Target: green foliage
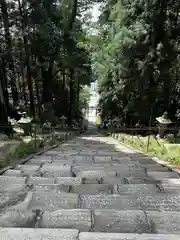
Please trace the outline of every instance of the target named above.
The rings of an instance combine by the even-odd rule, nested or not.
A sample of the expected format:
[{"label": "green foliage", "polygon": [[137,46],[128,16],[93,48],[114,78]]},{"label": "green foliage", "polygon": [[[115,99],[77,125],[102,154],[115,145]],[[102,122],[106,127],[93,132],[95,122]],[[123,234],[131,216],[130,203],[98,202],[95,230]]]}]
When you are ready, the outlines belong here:
[{"label": "green foliage", "polygon": [[161,4],[161,1],[155,0],[149,2],[142,0],[129,1],[115,0],[107,0],[103,12],[100,17],[98,32],[99,40],[102,44],[96,47],[96,51],[94,55],[94,68],[98,75],[100,88],[100,102],[99,104],[104,116],[120,116],[128,122],[135,122],[139,119],[143,123],[148,124],[150,116],[153,112],[153,117],[160,115],[167,109],[171,118],[175,118],[180,108],[179,96],[180,92],[179,69],[180,65],[179,58],[179,40],[180,34],[178,25],[180,21],[179,13],[180,7],[180,3],[175,0],[167,1],[166,4]]},{"label": "green foliage", "polygon": [[[143,152],[147,153],[152,156],[156,156],[167,161],[172,164],[178,165],[179,167],[180,161],[179,157],[180,151],[180,145],[178,144],[174,146],[174,144],[169,144],[169,141],[167,140],[158,140],[158,141],[152,136],[150,136],[149,142],[149,146],[147,149],[148,143],[148,137],[134,136],[126,134],[113,134],[113,137],[117,138],[120,142],[124,142],[123,143],[133,147],[142,151]],[[174,138],[175,143],[176,142],[176,138]]]},{"label": "green foliage", "polygon": [[[89,85],[92,80],[91,57],[91,50],[89,46],[88,33],[88,22],[86,22],[86,27],[84,27],[84,22],[88,13],[88,9],[94,3],[99,0],[65,0],[61,1],[51,0],[28,1],[12,0],[13,1],[2,0],[0,4],[0,12],[1,16],[0,23],[0,30],[5,33],[0,36],[1,43],[0,48],[1,55],[0,60],[0,77],[2,80],[2,94],[6,102],[2,104],[0,99],[0,108],[3,113],[0,119],[1,124],[7,124],[7,116],[5,107],[10,101],[18,107],[20,99],[22,108],[25,108],[34,116],[40,117],[42,111],[41,107],[44,103],[51,102],[57,117],[64,115],[68,117],[69,123],[72,121],[73,113],[80,114],[79,109],[79,93],[81,88],[86,85]],[[12,95],[8,93],[9,89]]]},{"label": "green foliage", "polygon": [[37,138],[36,143],[36,148],[35,145],[35,140],[29,141],[28,143],[26,142],[21,142],[18,144],[12,146],[9,150],[0,160],[0,168],[6,167],[7,165],[12,164],[13,164],[20,159],[28,155],[28,154],[32,154],[36,152],[39,147],[41,143]]}]

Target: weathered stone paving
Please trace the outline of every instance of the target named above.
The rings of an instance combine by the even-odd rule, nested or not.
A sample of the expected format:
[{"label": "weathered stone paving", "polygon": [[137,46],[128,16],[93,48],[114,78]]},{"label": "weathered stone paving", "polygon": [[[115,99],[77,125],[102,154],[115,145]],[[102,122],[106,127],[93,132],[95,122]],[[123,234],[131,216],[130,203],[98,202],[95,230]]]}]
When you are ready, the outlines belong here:
[{"label": "weathered stone paving", "polygon": [[14,169],[10,169],[0,176],[0,240],[9,240],[13,239],[22,240],[50,240],[126,240],[180,240],[180,178],[178,174],[155,162],[146,156],[124,146],[120,144],[112,138],[99,135],[85,135],[72,140],[39,156],[33,158],[23,165],[17,165]]}]

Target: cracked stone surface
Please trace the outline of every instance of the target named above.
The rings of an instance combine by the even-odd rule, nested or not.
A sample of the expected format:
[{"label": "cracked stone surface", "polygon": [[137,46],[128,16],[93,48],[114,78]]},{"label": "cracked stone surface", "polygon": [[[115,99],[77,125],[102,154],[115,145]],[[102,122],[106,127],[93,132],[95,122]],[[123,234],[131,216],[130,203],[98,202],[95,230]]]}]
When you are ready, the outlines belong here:
[{"label": "cracked stone surface", "polygon": [[120,184],[122,185],[118,185],[114,186],[114,194],[127,195],[143,195],[151,193],[151,194],[154,193],[160,192],[160,189],[154,184],[155,185],[151,184]]},{"label": "cracked stone surface", "polygon": [[40,222],[40,227],[45,228],[68,228],[70,229],[75,228],[80,230],[81,231],[88,231],[91,229],[92,225],[91,212],[87,210],[81,209],[75,209],[77,210],[72,209],[66,210],[62,209],[64,210],[59,210],[51,212],[47,212],[47,211],[43,213],[42,218]]},{"label": "cracked stone surface", "polygon": [[60,208],[61,209],[66,209],[77,208],[78,206],[78,195],[76,194],[70,193],[66,193],[60,190],[60,191],[52,189],[47,191],[45,191],[41,189],[41,190],[33,192],[32,200],[31,201],[29,205],[29,209],[34,210],[35,210],[39,209],[43,211],[46,210],[55,210]]},{"label": "cracked stone surface", "polygon": [[0,228],[0,232],[1,240],[41,240],[39,239],[46,240],[60,240],[58,239],[65,240],[76,240],[78,237],[78,230],[72,229],[42,229],[18,228]]},{"label": "cracked stone surface", "polygon": [[152,232],[157,233],[161,233],[168,234],[169,232],[173,233],[180,234],[180,214],[177,212],[164,212],[158,213],[160,212],[156,212],[150,211],[152,212],[147,212],[147,219],[151,225],[152,231]]},{"label": "cracked stone surface", "polygon": [[112,232],[137,233],[149,233],[150,231],[150,227],[143,211],[124,211],[106,210],[102,209],[104,210],[95,210],[94,215],[95,215],[94,220],[95,221],[94,228],[96,232]]},{"label": "cracked stone surface", "polygon": [[120,144],[117,140],[97,134],[84,134],[38,156],[32,158],[24,164],[17,165],[14,169],[10,169],[4,172],[0,177],[0,235],[2,240],[60,240],[170,240],[180,240],[180,179],[179,174],[157,163],[145,155]]}]

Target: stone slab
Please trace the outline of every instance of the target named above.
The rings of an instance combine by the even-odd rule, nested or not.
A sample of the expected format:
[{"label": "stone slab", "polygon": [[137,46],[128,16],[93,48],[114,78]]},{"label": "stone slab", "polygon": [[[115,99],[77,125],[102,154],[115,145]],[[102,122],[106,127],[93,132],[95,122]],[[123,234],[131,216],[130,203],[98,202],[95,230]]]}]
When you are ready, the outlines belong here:
[{"label": "stone slab", "polygon": [[118,177],[103,177],[102,182],[104,184],[109,184],[114,185],[121,184],[125,184],[125,178],[117,176]]},{"label": "stone slab", "polygon": [[6,192],[0,193],[0,209],[6,208],[16,204],[20,201],[23,201],[25,198],[27,193],[23,190],[22,191]]},{"label": "stone slab", "polygon": [[180,236],[171,234],[143,234],[139,236],[138,235],[137,240],[170,240],[168,239],[174,240],[178,240],[180,237]]},{"label": "stone slab", "polygon": [[80,151],[79,154],[77,153],[76,155],[78,155],[81,154],[79,155],[86,156],[96,156],[97,155],[97,151],[87,150],[89,151]]},{"label": "stone slab", "polygon": [[26,176],[30,176],[28,175],[34,176],[39,175],[38,171],[40,168],[40,166],[36,165],[17,165],[15,169],[18,170],[20,170],[23,175]]},{"label": "stone slab", "polygon": [[117,176],[124,177],[124,178],[131,177],[138,177],[145,178],[147,175],[145,169],[141,168],[142,169],[133,169],[135,170],[131,169],[133,170],[129,169],[128,170],[126,169],[118,169],[117,167],[116,172]]},{"label": "stone slab", "polygon": [[58,155],[54,155],[52,156],[52,160],[61,159],[62,160],[66,160],[71,157],[71,154],[66,153],[66,155],[64,152],[60,153],[59,151]]},{"label": "stone slab", "polygon": [[94,156],[94,163],[100,164],[103,163],[111,163],[112,161],[112,160],[111,156],[102,156],[104,157],[98,156]]},{"label": "stone slab", "polygon": [[75,185],[70,188],[70,192],[74,193],[83,194],[91,194],[89,195],[96,194],[111,194],[113,190],[113,185],[107,184],[78,184],[80,185]]},{"label": "stone slab", "polygon": [[70,186],[72,186],[76,184],[80,184],[82,183],[82,179],[78,177],[58,177],[55,179],[55,183],[58,184],[60,184]]},{"label": "stone slab", "polygon": [[73,160],[71,159],[63,159],[65,160],[59,159],[54,159],[52,162],[52,166],[53,164],[56,165],[60,165],[58,164],[63,165],[72,165],[73,164]]},{"label": "stone slab", "polygon": [[115,186],[114,187],[114,194],[127,195],[138,195],[136,196],[150,194],[160,192],[159,188],[154,184],[120,184]]},{"label": "stone slab", "polygon": [[30,187],[33,183],[33,185],[44,184],[54,184],[55,183],[55,179],[54,178],[50,178],[38,177],[29,177],[27,181],[27,183]]},{"label": "stone slab", "polygon": [[177,173],[173,172],[155,172],[147,171],[147,175],[150,177],[152,177],[152,178],[157,180],[165,178],[169,178],[167,179],[172,178],[179,178],[179,175]]},{"label": "stone slab", "polygon": [[171,179],[164,178],[166,179],[161,179],[159,182],[162,184],[169,184],[176,185],[180,185],[180,178],[175,179],[177,178],[169,178]]},{"label": "stone slab", "polygon": [[62,191],[50,190],[52,191],[37,192],[33,192],[32,200],[31,201],[29,205],[29,209],[34,210],[39,209],[43,211],[47,210],[48,211],[54,210],[61,209],[78,208],[79,199],[77,194],[61,192]]},{"label": "stone slab", "polygon": [[69,191],[69,186],[62,185],[56,184],[40,184],[33,186],[33,189],[31,190],[38,192],[38,193],[42,192],[47,191],[47,192],[52,190],[66,192],[68,193]]},{"label": "stone slab", "polygon": [[125,154],[119,151],[107,151],[101,150],[103,151],[99,151],[98,150],[97,155],[104,156],[117,156],[118,157],[125,156]]},{"label": "stone slab", "polygon": [[84,162],[89,161],[91,162],[92,161],[94,157],[92,156],[87,156],[77,155],[69,157],[78,162],[83,162],[86,161]]},{"label": "stone slab", "polygon": [[147,171],[154,172],[168,172],[169,173],[170,172],[168,168],[166,167],[157,167],[151,168],[145,167],[146,171],[149,172]]},{"label": "stone slab", "polygon": [[158,180],[156,180],[151,177],[126,177],[125,180],[128,184],[154,184],[158,183]]},{"label": "stone slab", "polygon": [[90,231],[90,230],[92,226],[91,212],[89,210],[77,209],[69,209],[67,210],[62,209],[55,211],[51,212],[45,211],[42,216],[39,226],[43,228],[66,228],[73,229],[71,228],[77,229],[81,231]]},{"label": "stone slab", "polygon": [[86,209],[108,209],[127,210],[141,210],[141,205],[140,207],[141,201],[137,200],[137,197],[135,198],[129,196],[111,195],[80,195],[81,208]]},{"label": "stone slab", "polygon": [[56,165],[46,164],[47,165],[43,165],[41,169],[41,173],[43,177],[70,177],[72,176],[71,167],[70,165],[59,165],[61,164]]},{"label": "stone slab", "polygon": [[118,157],[114,156],[116,157],[112,157],[112,160],[117,162],[121,164],[132,164],[133,163],[130,157],[126,156],[122,157]]},{"label": "stone slab", "polygon": [[158,185],[162,192],[167,193],[179,193],[180,195],[180,185],[178,184],[173,184],[165,183],[162,183],[158,184]]},{"label": "stone slab", "polygon": [[[138,234],[134,234],[128,233],[130,234],[118,233],[104,233],[88,232],[83,232],[79,234],[79,240],[138,240],[137,238]],[[159,240],[161,240],[160,238]]]},{"label": "stone slab", "polygon": [[26,178],[24,177],[16,177],[12,176],[14,177],[6,176],[0,176],[0,190],[1,192],[5,191],[9,192],[7,191],[14,191],[14,189],[19,189],[20,187],[20,189],[24,187],[25,185]]},{"label": "stone slab", "polygon": [[180,234],[180,216],[179,212],[158,212],[150,211],[152,212],[147,212],[147,219],[151,225],[151,231],[154,233],[166,234],[171,233],[176,234]]},{"label": "stone slab", "polygon": [[[137,159],[139,163],[143,165],[151,165],[152,164],[153,165],[157,163],[151,159],[146,158],[142,159],[140,159],[136,158],[136,161]],[[133,157],[132,156],[132,158],[133,158]]]},{"label": "stone slab", "polygon": [[58,155],[59,151],[55,150],[51,150],[47,151],[43,154],[46,156],[54,156]]},{"label": "stone slab", "polygon": [[75,173],[77,173],[81,171],[88,170],[100,170],[109,171],[120,172],[120,173],[124,172],[128,173],[137,172],[137,171],[139,172],[141,171],[142,173],[142,168],[139,167],[139,168],[134,164],[121,164],[113,163],[113,162],[111,163],[93,164],[92,165],[88,164],[82,165],[77,165],[72,167],[72,171]]},{"label": "stone slab", "polygon": [[0,228],[0,232],[1,240],[45,240],[60,240],[58,239],[65,240],[77,240],[78,236],[78,230],[72,229],[39,229],[21,228]]},{"label": "stone slab", "polygon": [[99,233],[85,232],[81,232],[79,236],[79,240],[171,240],[178,240],[180,239],[180,235],[166,234],[140,234],[122,233]]},{"label": "stone slab", "polygon": [[36,214],[35,212],[27,211],[18,211],[14,210],[10,211],[7,210],[5,213],[0,216],[0,226],[3,227],[12,227],[31,228],[35,227],[36,219]]},{"label": "stone slab", "polygon": [[94,213],[94,230],[97,232],[108,232],[117,233],[115,232],[124,233],[149,233],[150,231],[150,227],[146,219],[146,217],[143,211],[138,211],[134,210],[128,211],[129,210],[123,211],[113,210],[107,209],[109,210],[95,210]]},{"label": "stone slab", "polygon": [[73,149],[75,150],[71,149],[67,150],[67,149],[63,151],[63,154],[66,156],[70,156],[81,155],[78,149]]},{"label": "stone slab", "polygon": [[97,170],[85,170],[87,171],[82,171],[78,173],[77,177],[81,178],[83,183],[85,184],[90,183],[95,184],[99,183],[99,184],[103,182],[103,177],[107,176],[111,176],[112,177],[116,176],[116,172],[115,171],[111,171]]},{"label": "stone slab", "polygon": [[36,165],[40,166],[46,163],[51,163],[52,161],[52,159],[48,158],[50,159],[42,158],[32,158],[34,159],[30,159],[28,162],[28,165]]},{"label": "stone slab", "polygon": [[175,195],[176,194],[168,195],[167,195],[163,193],[159,194],[155,194],[143,196],[139,196],[136,200],[141,202],[140,205],[142,210],[147,211],[180,211],[180,196],[179,194]]},{"label": "stone slab", "polygon": [[9,176],[12,177],[10,176],[18,177],[22,177],[22,175],[21,170],[18,170],[11,169],[7,170],[3,175],[5,176]]}]

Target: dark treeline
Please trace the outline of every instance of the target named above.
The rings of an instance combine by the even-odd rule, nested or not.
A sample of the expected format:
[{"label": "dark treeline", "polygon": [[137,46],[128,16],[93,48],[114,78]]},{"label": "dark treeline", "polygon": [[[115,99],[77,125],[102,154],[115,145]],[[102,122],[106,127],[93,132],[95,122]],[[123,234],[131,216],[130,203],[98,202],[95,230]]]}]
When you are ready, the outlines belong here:
[{"label": "dark treeline", "polygon": [[106,0],[102,13],[99,19],[98,30],[99,34],[96,38],[96,51],[94,56],[95,68],[99,77],[100,109],[104,117],[121,117],[126,121],[136,123],[139,119],[142,124],[148,125],[150,116],[154,118],[163,114],[163,112],[167,111],[171,119],[175,122],[180,120],[180,1],[174,0],[153,0],[149,1],[143,0]]},{"label": "dark treeline", "polygon": [[0,3],[0,127],[2,133],[8,125],[8,116],[18,120],[20,117],[17,110],[20,108],[27,112],[31,117],[40,117],[44,107],[54,111],[57,117],[64,115],[68,119],[68,123],[71,124],[73,119],[80,116],[79,98],[80,92],[83,86],[88,85],[92,79],[92,75],[90,55],[85,43],[87,39],[87,34],[83,26],[83,14],[96,0],[40,0],[36,1],[32,0],[1,0]]}]

